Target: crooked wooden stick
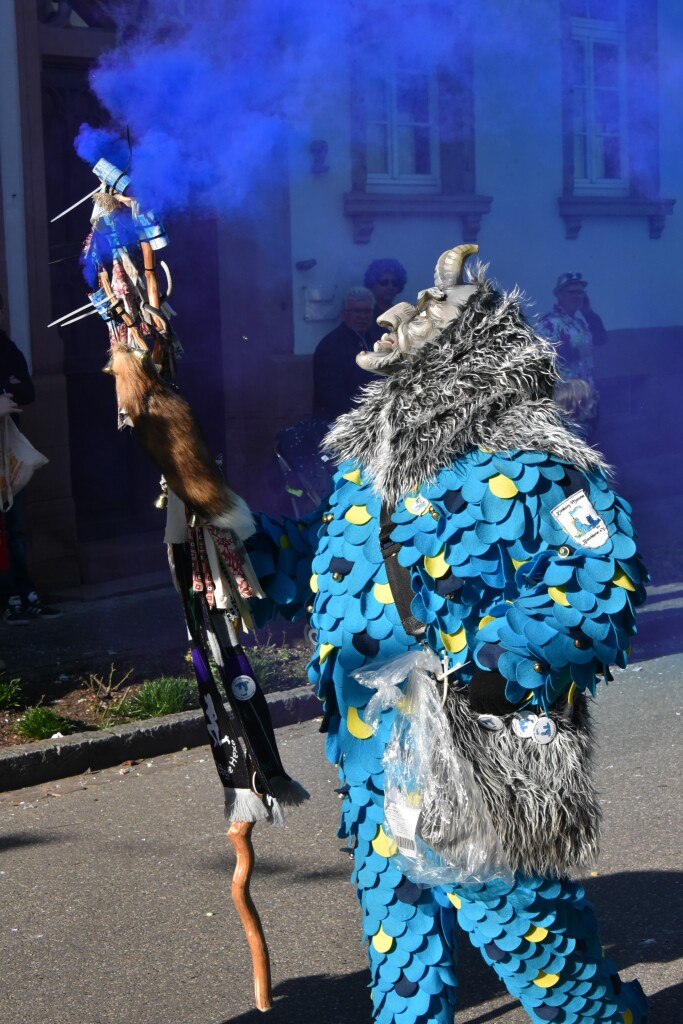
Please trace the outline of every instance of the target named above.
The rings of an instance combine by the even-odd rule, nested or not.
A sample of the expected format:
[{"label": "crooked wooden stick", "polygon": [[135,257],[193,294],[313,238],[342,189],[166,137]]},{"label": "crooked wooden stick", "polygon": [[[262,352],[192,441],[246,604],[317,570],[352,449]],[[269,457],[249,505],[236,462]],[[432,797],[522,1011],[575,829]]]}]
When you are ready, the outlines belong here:
[{"label": "crooked wooden stick", "polygon": [[257,1008],[264,1012],[272,1008],[270,966],[269,955],[260,919],[249,892],[249,886],[254,864],[254,852],[251,838],[254,822],[234,822],[230,825],[227,834],[236,852],[236,862],[233,874],[231,892],[233,901],[241,920],[251,952],[253,968],[255,1003]]}]

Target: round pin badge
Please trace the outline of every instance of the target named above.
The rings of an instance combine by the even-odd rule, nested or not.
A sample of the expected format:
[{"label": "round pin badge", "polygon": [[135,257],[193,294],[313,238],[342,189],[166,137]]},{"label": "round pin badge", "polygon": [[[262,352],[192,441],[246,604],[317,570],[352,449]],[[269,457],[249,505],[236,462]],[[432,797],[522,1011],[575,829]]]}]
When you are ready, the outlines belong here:
[{"label": "round pin badge", "polygon": [[250,699],[256,692],[256,683],[252,678],[246,675],[240,675],[233,680],[231,684],[232,695],[239,701],[245,701]]},{"label": "round pin badge", "polygon": [[521,712],[512,719],[512,727],[515,734],[522,739],[532,738],[535,724],[537,720],[538,716],[531,712]]},{"label": "round pin badge", "polygon": [[501,731],[504,727],[504,721],[499,717],[492,714],[484,714],[478,716],[478,724],[483,728],[489,731]]},{"label": "round pin badge", "polygon": [[546,716],[542,716],[538,718],[533,727],[533,737],[534,741],[540,744],[545,744],[549,743],[554,739],[557,730],[554,722]]}]

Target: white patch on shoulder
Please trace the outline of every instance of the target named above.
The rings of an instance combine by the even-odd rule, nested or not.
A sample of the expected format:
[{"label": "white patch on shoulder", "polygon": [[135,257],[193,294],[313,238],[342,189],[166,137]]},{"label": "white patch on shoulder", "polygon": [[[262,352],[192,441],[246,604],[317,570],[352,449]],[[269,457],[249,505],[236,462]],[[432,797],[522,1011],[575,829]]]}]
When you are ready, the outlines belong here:
[{"label": "white patch on shoulder", "polygon": [[609,532],[606,524],[598,514],[584,490],[579,490],[552,509],[552,515],[561,527],[567,532],[571,539],[582,547],[595,548],[602,546],[609,539]]}]

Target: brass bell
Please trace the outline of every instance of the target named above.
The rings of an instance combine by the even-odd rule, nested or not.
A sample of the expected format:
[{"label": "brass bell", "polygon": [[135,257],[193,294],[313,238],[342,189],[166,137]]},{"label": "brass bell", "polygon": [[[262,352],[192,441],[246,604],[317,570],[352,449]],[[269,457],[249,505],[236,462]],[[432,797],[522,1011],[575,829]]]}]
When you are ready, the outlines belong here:
[{"label": "brass bell", "polygon": [[567,545],[561,545],[558,550],[558,555],[563,558],[567,557],[571,554],[571,550]]},{"label": "brass bell", "polygon": [[327,513],[322,516],[322,522],[326,524],[330,523],[333,520],[334,516],[332,513]]},{"label": "brass bell", "polygon": [[333,572],[332,575],[332,579],[337,582],[342,581],[344,577],[342,573],[338,572]]},{"label": "brass bell", "polygon": [[544,666],[539,662],[535,662],[533,667],[536,672],[541,674],[544,670]]},{"label": "brass bell", "polygon": [[161,492],[154,502],[154,507],[161,510],[167,508],[168,504],[168,486],[165,477],[162,475],[160,479],[160,484]]}]

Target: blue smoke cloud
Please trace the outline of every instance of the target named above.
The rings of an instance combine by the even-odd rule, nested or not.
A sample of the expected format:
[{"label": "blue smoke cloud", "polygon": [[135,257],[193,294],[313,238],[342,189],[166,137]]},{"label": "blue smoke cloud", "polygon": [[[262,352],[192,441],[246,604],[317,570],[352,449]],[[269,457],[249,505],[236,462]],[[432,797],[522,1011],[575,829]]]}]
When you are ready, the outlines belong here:
[{"label": "blue smoke cloud", "polygon": [[122,42],[103,57],[91,75],[91,86],[112,118],[106,132],[83,124],[76,140],[78,155],[93,165],[102,154],[121,167],[128,161],[127,146],[117,143],[129,129],[132,141],[135,194],[160,214],[192,208],[226,212],[239,208],[251,193],[267,183],[269,154],[286,139],[305,138],[315,115],[321,83],[332,90],[337,82],[343,103],[354,61],[364,70],[380,65],[393,53],[426,54],[432,69],[447,61],[452,67],[465,18],[442,0],[419,6],[381,0],[321,0],[313,5],[296,0],[250,0],[227,5],[219,0],[187,0],[183,21],[168,14],[170,5],[149,3],[143,21],[128,25],[125,3],[120,8]]}]

